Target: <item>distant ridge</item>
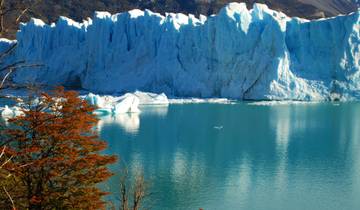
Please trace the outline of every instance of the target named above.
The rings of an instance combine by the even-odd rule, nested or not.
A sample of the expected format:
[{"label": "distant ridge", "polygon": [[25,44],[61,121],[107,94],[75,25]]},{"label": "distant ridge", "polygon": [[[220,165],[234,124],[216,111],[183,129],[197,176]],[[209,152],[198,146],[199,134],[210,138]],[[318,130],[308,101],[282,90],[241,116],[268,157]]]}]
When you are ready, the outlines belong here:
[{"label": "distant ridge", "polygon": [[[42,0],[42,3],[34,6],[27,15],[21,20],[26,23],[30,17],[34,17],[39,18],[48,23],[56,21],[59,16],[65,16],[81,22],[84,19],[93,15],[94,11],[107,11],[111,13],[115,13],[122,12],[137,8],[142,10],[147,9],[164,14],[166,12],[179,12],[187,14],[191,13],[197,16],[200,14],[207,15],[216,14],[226,4],[230,2],[246,2],[249,8],[254,2],[267,4],[272,9],[283,12],[291,17],[295,16],[310,19],[333,16],[340,14],[344,14],[356,11],[359,0],[140,0],[54,0]],[[18,27],[15,23],[15,14],[9,12],[6,18],[6,24],[11,28],[6,37],[13,38]],[[8,4],[20,3],[24,0],[7,0]]]}]

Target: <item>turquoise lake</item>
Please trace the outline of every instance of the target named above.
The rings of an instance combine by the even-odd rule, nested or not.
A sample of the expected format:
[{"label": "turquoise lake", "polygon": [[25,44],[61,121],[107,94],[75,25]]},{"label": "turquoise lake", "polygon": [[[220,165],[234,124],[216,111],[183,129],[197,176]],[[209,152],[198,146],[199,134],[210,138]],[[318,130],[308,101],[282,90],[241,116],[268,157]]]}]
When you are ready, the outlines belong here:
[{"label": "turquoise lake", "polygon": [[[250,105],[246,103],[234,104],[194,104],[172,105],[165,107],[144,107],[141,114],[131,114],[101,117],[98,127],[102,139],[108,141],[109,147],[106,153],[119,155],[131,173],[143,172],[146,178],[151,184],[152,197],[150,197],[151,209],[159,210],[212,209],[227,210],[231,209],[302,210],[345,210],[360,209],[360,103],[339,103],[298,104],[266,106]],[[119,177],[115,176],[107,184],[107,189],[114,193],[110,199],[116,200],[118,195]],[[120,163],[111,166],[115,173],[120,167]]]}]

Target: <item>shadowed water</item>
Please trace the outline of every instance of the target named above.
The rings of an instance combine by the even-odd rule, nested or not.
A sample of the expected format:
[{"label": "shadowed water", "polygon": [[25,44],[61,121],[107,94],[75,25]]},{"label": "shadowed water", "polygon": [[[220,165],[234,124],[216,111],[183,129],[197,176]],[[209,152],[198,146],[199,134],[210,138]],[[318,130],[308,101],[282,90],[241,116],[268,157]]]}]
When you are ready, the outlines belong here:
[{"label": "shadowed water", "polygon": [[[358,209],[360,201],[360,104],[355,103],[337,104],[307,104],[267,106],[257,106],[241,103],[231,105],[211,104],[170,105],[169,107],[146,107],[141,114],[116,116],[116,118],[108,116],[102,117],[99,126],[100,136],[110,144],[107,153],[120,155],[122,162],[126,162],[131,173],[143,170],[147,179],[151,181],[153,195],[151,201],[151,209],[272,209],[276,210],[287,209],[312,210],[327,209]],[[114,200],[118,192],[119,178],[115,176],[108,183],[108,189],[115,194],[110,198]],[[112,166],[115,173],[119,168],[119,164]]]}]

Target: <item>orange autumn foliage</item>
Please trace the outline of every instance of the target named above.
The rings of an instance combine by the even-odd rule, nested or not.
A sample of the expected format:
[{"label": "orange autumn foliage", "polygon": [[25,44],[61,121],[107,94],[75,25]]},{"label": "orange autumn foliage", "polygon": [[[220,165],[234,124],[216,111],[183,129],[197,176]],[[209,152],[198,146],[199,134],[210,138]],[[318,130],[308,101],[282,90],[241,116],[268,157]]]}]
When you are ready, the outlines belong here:
[{"label": "orange autumn foliage", "polygon": [[[11,175],[5,183],[17,209],[105,209],[105,203],[101,198],[108,193],[99,190],[97,184],[106,181],[112,174],[106,166],[116,161],[116,157],[100,154],[107,146],[105,142],[100,141],[94,130],[97,120],[91,112],[95,109],[83,100],[79,99],[77,93],[72,91],[66,91],[62,88],[57,88],[52,95],[43,93],[37,100],[29,100],[23,107],[24,115],[9,120],[9,126],[4,132],[11,141],[7,148],[7,155],[13,157],[4,169]],[[0,200],[0,209],[11,208],[11,204],[5,199]]]}]

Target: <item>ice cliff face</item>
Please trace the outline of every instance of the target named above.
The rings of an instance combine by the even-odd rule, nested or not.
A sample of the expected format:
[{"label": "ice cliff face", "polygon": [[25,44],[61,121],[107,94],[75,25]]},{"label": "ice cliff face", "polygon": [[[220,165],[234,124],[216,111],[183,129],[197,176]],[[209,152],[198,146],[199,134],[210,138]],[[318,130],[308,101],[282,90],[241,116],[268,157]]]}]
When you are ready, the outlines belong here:
[{"label": "ice cliff face", "polygon": [[197,18],[180,14],[168,14],[164,16],[148,11],[135,10],[114,15],[103,12],[96,13],[93,19],[78,23],[66,18],[61,18],[56,24],[48,25],[39,20],[35,19],[23,25],[17,35],[18,47],[13,59],[24,59],[30,62],[45,64],[42,69],[19,71],[15,78],[17,82],[36,82],[51,84],[75,85],[97,93],[114,93],[138,90],[157,92],[164,92],[171,96],[214,97],[224,97],[240,99],[314,100],[360,100],[360,12],[334,18],[311,21],[288,17],[282,13],[276,12],[261,4],[255,4],[253,10],[248,10],[244,4],[231,3],[214,16]]}]

